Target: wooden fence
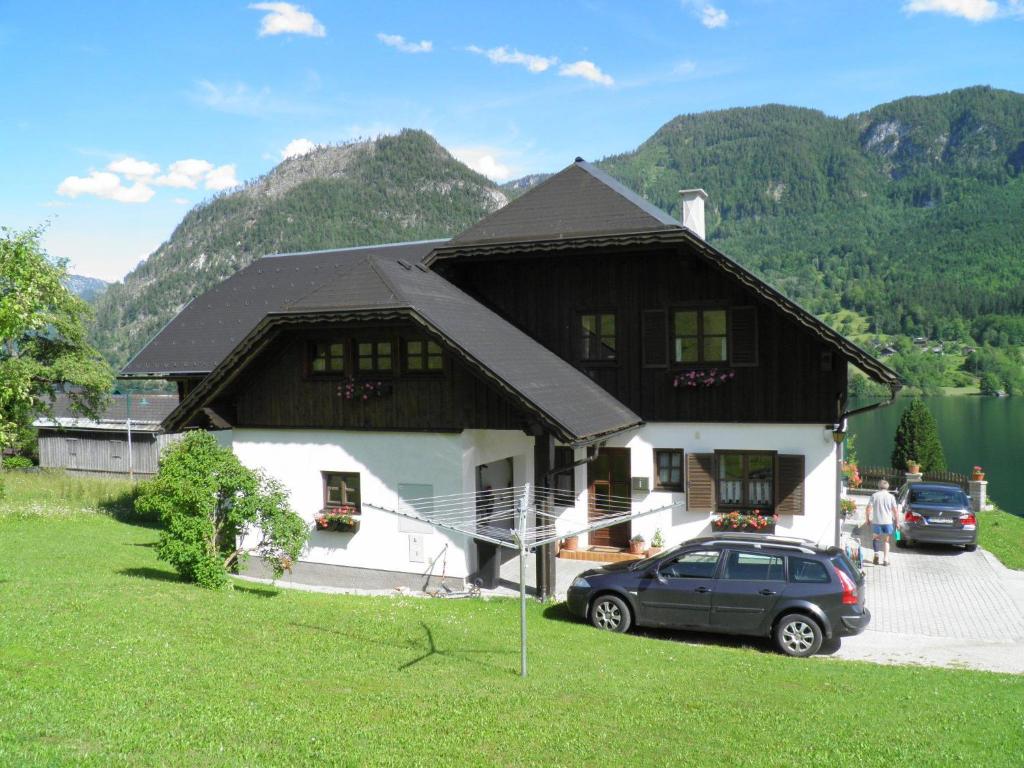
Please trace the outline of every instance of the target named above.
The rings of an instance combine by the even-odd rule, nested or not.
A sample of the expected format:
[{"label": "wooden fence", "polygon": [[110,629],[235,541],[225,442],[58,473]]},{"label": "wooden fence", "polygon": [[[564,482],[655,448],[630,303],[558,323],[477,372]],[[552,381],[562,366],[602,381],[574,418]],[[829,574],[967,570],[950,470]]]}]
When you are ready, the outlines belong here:
[{"label": "wooden fence", "polygon": [[[860,466],[858,470],[863,482],[862,487],[868,489],[878,489],[879,481],[884,478],[889,482],[890,489],[894,490],[900,487],[906,480],[906,475],[905,471],[889,467],[870,467]],[[923,472],[923,481],[952,483],[960,486],[965,493],[969,493],[969,477],[965,474],[948,471]]]}]

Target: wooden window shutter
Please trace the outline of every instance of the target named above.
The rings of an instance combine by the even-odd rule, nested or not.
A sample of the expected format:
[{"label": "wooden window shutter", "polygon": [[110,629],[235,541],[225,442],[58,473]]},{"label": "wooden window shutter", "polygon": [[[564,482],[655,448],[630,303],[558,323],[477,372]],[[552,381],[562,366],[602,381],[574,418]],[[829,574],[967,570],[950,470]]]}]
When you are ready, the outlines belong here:
[{"label": "wooden window shutter", "polygon": [[667,312],[663,310],[644,310],[642,314],[642,352],[643,366],[648,368],[667,367],[668,363],[668,339]]},{"label": "wooden window shutter", "polygon": [[805,457],[801,455],[777,455],[777,502],[775,512],[780,515],[803,515],[805,503],[804,483],[805,479]]},{"label": "wooden window shutter", "polygon": [[714,454],[699,454],[689,453],[686,457],[686,510],[708,512],[715,510]]},{"label": "wooden window shutter", "polygon": [[758,347],[757,308],[753,306],[736,307],[731,310],[730,345],[730,362],[732,366],[756,366],[758,362]]}]

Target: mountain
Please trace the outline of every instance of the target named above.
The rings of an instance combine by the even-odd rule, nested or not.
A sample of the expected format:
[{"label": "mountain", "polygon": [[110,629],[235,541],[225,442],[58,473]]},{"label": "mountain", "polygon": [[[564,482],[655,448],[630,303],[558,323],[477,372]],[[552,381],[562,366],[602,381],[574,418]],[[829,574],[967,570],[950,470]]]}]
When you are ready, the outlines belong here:
[{"label": "mountain", "polygon": [[503,183],[500,188],[511,199],[517,197],[527,190],[549,178],[553,174],[547,173],[532,174]]},{"label": "mountain", "polygon": [[906,98],[840,119],[816,111],[776,105],[679,116],[665,125],[635,151],[603,159],[598,165],[661,207],[675,211],[679,188],[700,186],[709,192],[708,239],[818,314],[848,308],[869,316],[878,332],[954,339],[967,325],[976,337],[993,327],[1011,329],[1017,344],[1024,343],[1024,176],[1024,94],[976,87],[933,96]]},{"label": "mountain", "polygon": [[[775,105],[681,115],[665,124],[635,150],[600,160],[596,164],[665,210],[678,211],[678,189],[699,186],[709,192],[708,239],[817,314],[852,311],[874,333],[1024,345],[1024,99],[1024,95],[980,86],[932,96],[906,98],[846,117],[832,117],[815,110]],[[190,211],[168,241],[121,283],[113,285],[98,299],[95,343],[117,365],[140,348],[185,302],[262,254],[444,236],[458,232],[548,176],[539,173],[498,187],[460,163],[423,131],[406,131],[374,141],[324,148],[283,162],[267,175]]]},{"label": "mountain", "polygon": [[97,302],[93,342],[119,368],[171,319],[187,302],[258,257],[269,254],[442,237],[455,234],[507,202],[507,196],[489,181],[457,161],[426,132],[407,130],[398,135],[338,146],[320,147],[305,155],[286,159],[267,174],[252,181],[239,190],[223,194],[189,211],[168,240],[121,282],[110,286]]},{"label": "mountain", "polygon": [[108,286],[109,282],[96,278],[72,274],[68,274],[65,283],[68,289],[75,295],[87,302],[93,303]]}]

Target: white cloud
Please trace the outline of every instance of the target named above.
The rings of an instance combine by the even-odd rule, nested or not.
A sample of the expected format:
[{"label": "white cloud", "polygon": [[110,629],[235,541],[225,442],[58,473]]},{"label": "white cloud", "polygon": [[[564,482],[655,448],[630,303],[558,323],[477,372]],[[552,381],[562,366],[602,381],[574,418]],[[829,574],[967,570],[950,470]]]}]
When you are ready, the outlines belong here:
[{"label": "white cloud", "polygon": [[704,0],[680,0],[682,6],[690,10],[700,21],[702,25],[709,29],[714,29],[721,28],[727,25],[729,18],[728,14],[723,10]]},{"label": "white cloud", "polygon": [[213,170],[213,165],[206,160],[194,159],[187,159],[174,162],[169,166],[168,173],[154,179],[154,183],[160,186],[195,189],[203,178]]},{"label": "white cloud", "polygon": [[236,177],[236,166],[233,164],[225,164],[217,167],[208,172],[205,176],[205,188],[211,190],[219,191],[239,186],[239,182]]},{"label": "white cloud", "polygon": [[284,159],[301,156],[307,154],[315,149],[316,145],[308,139],[304,138],[296,138],[289,142],[284,149],[281,150],[281,158]]},{"label": "white cloud", "polygon": [[481,146],[479,147],[462,147],[454,148],[450,151],[454,157],[475,171],[495,181],[504,181],[518,175],[517,169],[500,161],[498,157],[502,154],[502,150],[491,147]]},{"label": "white cloud", "polygon": [[543,72],[559,62],[557,58],[524,53],[514,49],[510,51],[503,46],[485,50],[474,45],[466,47],[468,51],[477,54],[484,55],[494,63],[501,64],[515,64],[523,66],[531,72],[536,73]]},{"label": "white cloud", "polygon": [[581,60],[560,66],[559,75],[569,77],[578,77],[606,86],[612,86],[615,80],[609,75],[601,71],[599,67],[592,62],[587,60]]},{"label": "white cloud", "polygon": [[261,19],[260,36],[269,36],[283,34],[297,34],[323,38],[326,34],[326,28],[310,13],[291,3],[279,2],[262,2],[248,5],[250,9],[269,12]]},{"label": "white cloud", "polygon": [[190,201],[186,198],[180,197],[176,197],[172,199],[174,203],[180,205],[187,205]]},{"label": "white cloud", "polygon": [[903,5],[903,9],[907,14],[928,13],[937,13],[964,18],[973,22],[987,21],[996,17],[999,12],[999,5],[993,0],[911,0]]},{"label": "white cloud", "polygon": [[57,189],[57,194],[77,199],[81,195],[90,195],[125,203],[146,203],[153,197],[154,191],[143,183],[137,182],[129,187],[124,186],[120,177],[113,173],[108,172],[92,171],[87,177],[69,176],[60,183]]},{"label": "white cloud", "polygon": [[325,112],[322,104],[294,97],[294,90],[286,97],[275,96],[268,87],[256,89],[242,82],[230,84],[220,84],[205,80],[199,80],[191,95],[193,99],[206,106],[225,113],[264,118],[273,115],[316,115]]},{"label": "white cloud", "polygon": [[408,41],[402,36],[382,33],[378,33],[377,38],[386,45],[397,49],[402,52],[411,54],[432,52],[433,47],[432,42],[427,40],[423,40],[418,43]]},{"label": "white cloud", "polygon": [[160,172],[160,166],[157,164],[141,160],[131,157],[125,157],[108,164],[107,169],[109,171],[120,174],[133,181],[147,181]]}]

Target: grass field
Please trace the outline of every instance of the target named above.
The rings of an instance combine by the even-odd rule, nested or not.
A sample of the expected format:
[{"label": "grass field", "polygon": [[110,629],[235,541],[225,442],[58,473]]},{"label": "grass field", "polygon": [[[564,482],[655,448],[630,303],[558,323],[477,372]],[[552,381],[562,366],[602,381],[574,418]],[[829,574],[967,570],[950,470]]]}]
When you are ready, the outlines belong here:
[{"label": "grass field", "polygon": [[[153,555],[156,532],[91,512],[16,514],[7,498],[0,511],[0,766],[590,765],[647,765],[1019,766],[1024,747],[1024,677],[988,673],[784,658],[759,645],[687,644],[671,634],[614,636],[571,621],[558,606],[529,606],[531,677],[518,678],[518,603],[336,596],[281,590],[240,582],[233,591],[208,592],[182,582]],[[869,726],[865,711],[880,711],[913,733],[912,739]]]},{"label": "grass field", "polygon": [[1024,517],[1012,514],[997,508],[988,512],[978,514],[979,524],[978,534],[980,546],[994,554],[1006,567],[1018,570],[1024,570]]}]

